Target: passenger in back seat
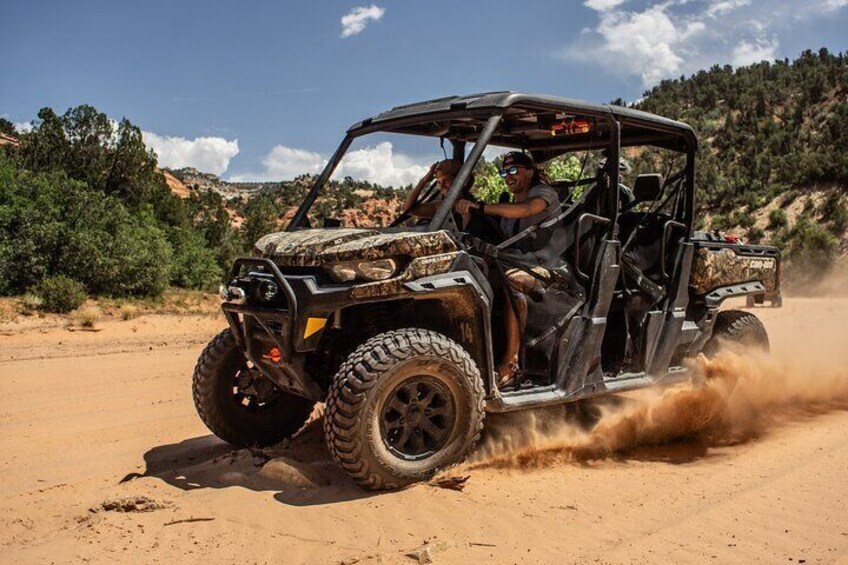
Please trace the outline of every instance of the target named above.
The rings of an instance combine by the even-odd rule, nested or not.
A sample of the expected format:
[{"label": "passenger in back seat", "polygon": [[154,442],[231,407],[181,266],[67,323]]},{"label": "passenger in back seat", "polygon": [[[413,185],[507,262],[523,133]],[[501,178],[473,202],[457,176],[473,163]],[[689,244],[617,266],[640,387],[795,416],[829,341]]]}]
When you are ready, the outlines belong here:
[{"label": "passenger in back seat", "polygon": [[[545,176],[529,155],[518,151],[506,154],[500,173],[514,198],[514,202],[509,203],[489,204],[476,203],[468,200],[460,200],[455,207],[459,213],[466,214],[473,208],[483,214],[500,218],[500,225],[505,234],[509,238],[532,226],[540,223],[556,215],[560,208],[560,202],[556,191],[549,185]],[[517,251],[523,252],[521,256],[532,263],[522,264],[520,268],[506,268],[505,273],[512,291],[505,302],[506,348],[497,369],[501,387],[514,384],[518,369],[518,356],[526,322],[527,310],[526,295],[540,290],[552,283],[553,275],[548,269],[556,265],[545,265],[544,254],[535,255],[531,238],[525,238],[516,242]]]}]

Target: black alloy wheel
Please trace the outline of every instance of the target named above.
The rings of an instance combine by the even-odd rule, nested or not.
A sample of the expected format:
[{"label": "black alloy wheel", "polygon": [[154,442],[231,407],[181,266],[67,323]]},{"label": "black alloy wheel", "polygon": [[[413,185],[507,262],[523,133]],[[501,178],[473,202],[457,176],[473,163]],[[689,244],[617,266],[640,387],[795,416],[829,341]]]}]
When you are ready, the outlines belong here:
[{"label": "black alloy wheel", "polygon": [[381,434],[385,445],[393,454],[405,460],[414,461],[426,458],[439,451],[448,441],[456,420],[456,408],[451,393],[443,383],[424,374],[404,381],[390,393],[382,411]]}]

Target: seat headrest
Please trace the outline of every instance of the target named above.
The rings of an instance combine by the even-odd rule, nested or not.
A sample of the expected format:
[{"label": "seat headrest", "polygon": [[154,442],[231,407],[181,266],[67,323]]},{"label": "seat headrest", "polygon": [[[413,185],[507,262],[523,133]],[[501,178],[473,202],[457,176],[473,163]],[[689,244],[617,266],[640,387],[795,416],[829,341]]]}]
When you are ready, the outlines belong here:
[{"label": "seat headrest", "polygon": [[661,174],[643,174],[637,176],[634,183],[633,192],[637,202],[653,202],[660,196],[663,183],[663,178]]}]

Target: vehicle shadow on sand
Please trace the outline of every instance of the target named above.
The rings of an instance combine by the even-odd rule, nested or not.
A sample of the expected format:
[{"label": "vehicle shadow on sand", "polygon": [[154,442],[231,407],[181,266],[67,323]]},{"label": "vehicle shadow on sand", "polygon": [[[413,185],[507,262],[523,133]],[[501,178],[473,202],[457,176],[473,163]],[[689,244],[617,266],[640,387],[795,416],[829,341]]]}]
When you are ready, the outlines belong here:
[{"label": "vehicle shadow on sand", "polygon": [[[332,459],[324,443],[321,418],[317,417],[292,439],[270,448],[258,449],[236,449],[212,435],[189,439],[173,444],[157,446],[144,454],[145,473],[127,475],[122,482],[141,477],[154,477],[183,490],[240,487],[263,492],[275,492],[274,498],[284,504],[296,506],[323,505],[377,496],[392,496],[393,492],[368,492],[356,485]],[[718,431],[671,437],[659,442],[631,442],[628,438],[633,423],[625,420],[620,427],[597,426],[600,414],[590,406],[588,410],[558,407],[526,413],[489,415],[479,449],[471,458],[471,469],[545,467],[560,464],[568,464],[591,468],[606,461],[616,463],[635,461],[680,465],[728,456],[721,448],[734,447],[756,439],[760,434],[750,430],[739,435]],[[582,435],[559,437],[563,422],[572,430],[582,430]]]},{"label": "vehicle shadow on sand", "polygon": [[294,439],[270,448],[260,449],[236,449],[212,435],[188,439],[177,443],[154,447],[145,453],[146,470],[142,475],[129,474],[124,481],[140,477],[154,477],[185,491],[209,488],[216,489],[240,487],[263,492],[275,492],[274,498],[281,503],[297,506],[321,505],[389,494],[368,492],[356,485],[332,459],[325,446],[321,432],[321,420],[310,422]]}]

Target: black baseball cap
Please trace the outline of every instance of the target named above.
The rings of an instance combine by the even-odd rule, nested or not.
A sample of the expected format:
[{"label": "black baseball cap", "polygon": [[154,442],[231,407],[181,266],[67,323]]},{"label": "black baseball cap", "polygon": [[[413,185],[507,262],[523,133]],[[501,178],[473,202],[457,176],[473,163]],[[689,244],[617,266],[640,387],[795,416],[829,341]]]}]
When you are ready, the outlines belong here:
[{"label": "black baseball cap", "polygon": [[503,164],[504,169],[514,166],[521,166],[535,169],[535,165],[531,156],[523,152],[517,151],[507,153],[504,157]]}]

